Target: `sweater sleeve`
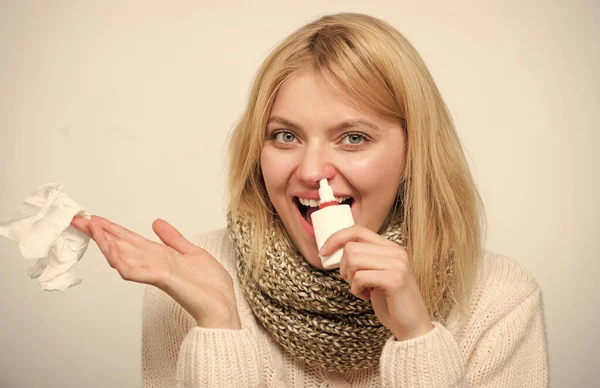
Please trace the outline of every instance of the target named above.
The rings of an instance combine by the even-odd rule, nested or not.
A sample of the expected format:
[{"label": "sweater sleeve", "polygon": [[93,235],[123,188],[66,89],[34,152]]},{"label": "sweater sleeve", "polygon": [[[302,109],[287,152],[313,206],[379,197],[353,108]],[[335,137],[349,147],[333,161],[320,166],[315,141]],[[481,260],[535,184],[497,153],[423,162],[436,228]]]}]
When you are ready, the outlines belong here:
[{"label": "sweater sleeve", "polygon": [[505,388],[523,386],[536,388],[548,386],[548,363],[540,291],[538,289],[492,326],[475,330],[467,335],[472,338],[478,337],[471,350],[464,350],[467,354],[463,355],[461,348],[450,332],[439,323],[434,323],[434,329],[426,335],[406,341],[395,341],[392,337],[385,345],[382,353],[380,366],[382,382],[382,386],[423,387],[482,387]]},{"label": "sweater sleeve", "polygon": [[[148,286],[144,297],[142,351],[142,375],[144,388],[172,388],[176,387],[195,388],[209,387],[224,388],[238,387],[247,388],[261,386],[261,367],[256,341],[250,329],[245,315],[241,313],[242,323],[242,330],[222,329],[211,329],[199,327],[191,315],[166,293],[156,287]],[[198,244],[215,256],[233,276],[233,265],[227,259],[231,252],[223,250],[223,233],[218,231],[201,236]]]},{"label": "sweater sleeve", "polygon": [[201,387],[259,387],[259,362],[255,341],[248,329],[237,330],[223,329],[210,329],[198,327],[192,317],[168,295],[155,287],[147,286],[144,298],[144,311],[142,345],[142,369],[143,387],[148,388]]},{"label": "sweater sleeve", "polygon": [[434,329],[422,336],[404,341],[395,341],[394,337],[390,338],[384,346],[380,361],[380,368],[383,387],[465,387],[465,365],[457,343],[450,332],[438,322],[434,322]]},{"label": "sweater sleeve", "polygon": [[182,344],[177,365],[177,387],[184,388],[217,387],[227,388],[232,387],[260,387],[260,365],[255,342],[248,330],[214,329],[208,329],[195,326],[187,335]]},{"label": "sweater sleeve", "polygon": [[478,343],[467,366],[467,380],[470,387],[515,387],[519,386],[537,388],[548,386],[548,364],[547,347],[541,297],[541,292],[537,289],[504,318],[488,330]]}]

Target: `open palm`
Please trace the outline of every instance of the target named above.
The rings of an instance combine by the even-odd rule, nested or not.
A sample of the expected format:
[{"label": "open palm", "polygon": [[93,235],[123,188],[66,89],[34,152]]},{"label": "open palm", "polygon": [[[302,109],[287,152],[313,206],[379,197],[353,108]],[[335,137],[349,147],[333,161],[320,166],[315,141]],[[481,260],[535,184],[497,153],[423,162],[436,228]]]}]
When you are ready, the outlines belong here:
[{"label": "open palm", "polygon": [[89,236],[95,241],[111,267],[115,268],[123,279],[130,281],[156,286],[168,294],[196,319],[198,325],[204,327],[239,328],[239,321],[231,277],[221,264],[205,250],[188,241],[177,230],[164,220],[158,219],[151,225],[154,231],[164,244],[149,240],[125,228],[99,216],[92,216],[90,220],[79,217],[74,218],[71,225]]}]

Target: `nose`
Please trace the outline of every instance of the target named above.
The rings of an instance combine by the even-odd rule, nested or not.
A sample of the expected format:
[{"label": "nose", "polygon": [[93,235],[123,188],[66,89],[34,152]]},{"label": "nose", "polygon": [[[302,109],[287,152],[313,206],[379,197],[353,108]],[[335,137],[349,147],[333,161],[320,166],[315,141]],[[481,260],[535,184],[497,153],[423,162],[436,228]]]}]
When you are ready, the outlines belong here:
[{"label": "nose", "polygon": [[319,180],[326,178],[330,180],[334,177],[337,171],[332,162],[332,156],[330,152],[322,147],[316,145],[312,146],[307,146],[302,155],[296,170],[296,178],[309,187],[318,187]]}]

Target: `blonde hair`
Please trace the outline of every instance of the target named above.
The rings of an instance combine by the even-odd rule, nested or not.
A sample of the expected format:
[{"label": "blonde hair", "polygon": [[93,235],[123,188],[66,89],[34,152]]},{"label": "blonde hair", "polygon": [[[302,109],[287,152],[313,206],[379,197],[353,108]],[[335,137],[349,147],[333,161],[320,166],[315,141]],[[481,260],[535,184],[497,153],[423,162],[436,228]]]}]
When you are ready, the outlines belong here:
[{"label": "blonde hair", "polygon": [[[231,215],[235,218],[239,215],[249,216],[255,222],[253,247],[255,276],[259,276],[263,268],[265,234],[276,218],[262,178],[260,160],[267,120],[277,91],[285,80],[298,71],[310,69],[336,93],[354,106],[385,119],[401,123],[407,135],[406,165],[396,204],[389,216],[402,218],[402,230],[413,270],[430,315],[434,316],[441,311],[443,294],[447,292],[452,301],[464,310],[473,284],[477,265],[482,254],[484,213],[482,204],[449,112],[426,66],[416,50],[401,33],[384,21],[362,14],[342,13],[322,17],[293,32],[271,52],[258,71],[251,90],[247,107],[234,129],[230,144],[229,185]],[[452,283],[444,276],[436,279],[435,272],[452,267]]]}]

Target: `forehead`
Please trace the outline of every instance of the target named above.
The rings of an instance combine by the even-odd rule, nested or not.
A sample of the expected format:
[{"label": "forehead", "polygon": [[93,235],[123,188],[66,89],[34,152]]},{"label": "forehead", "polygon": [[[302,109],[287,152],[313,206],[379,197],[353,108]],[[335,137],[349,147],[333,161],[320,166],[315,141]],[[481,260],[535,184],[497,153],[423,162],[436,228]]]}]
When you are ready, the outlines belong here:
[{"label": "forehead", "polygon": [[302,71],[292,75],[282,84],[275,97],[271,111],[269,116],[278,116],[299,122],[305,125],[317,124],[322,125],[332,124],[337,121],[350,119],[367,118],[373,121],[377,121],[376,117],[364,111],[360,111],[349,104],[348,99],[343,99],[337,94],[324,82],[311,71]]}]

